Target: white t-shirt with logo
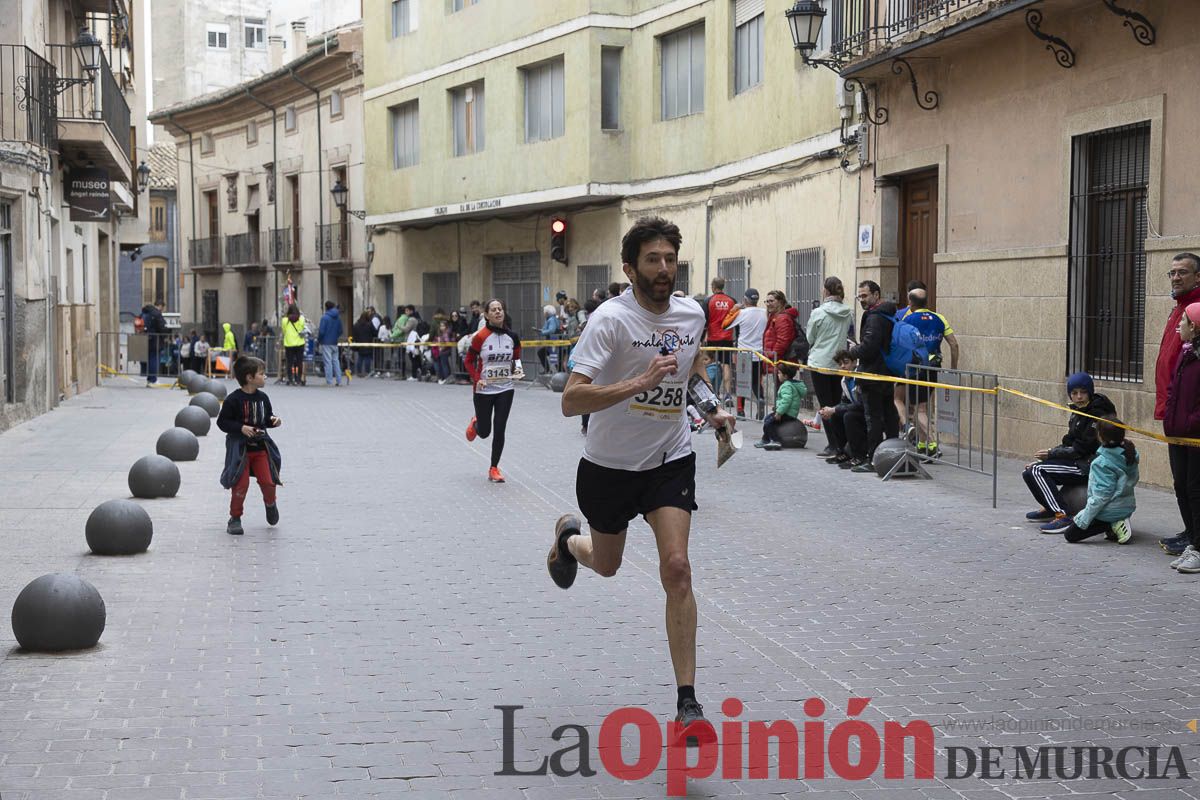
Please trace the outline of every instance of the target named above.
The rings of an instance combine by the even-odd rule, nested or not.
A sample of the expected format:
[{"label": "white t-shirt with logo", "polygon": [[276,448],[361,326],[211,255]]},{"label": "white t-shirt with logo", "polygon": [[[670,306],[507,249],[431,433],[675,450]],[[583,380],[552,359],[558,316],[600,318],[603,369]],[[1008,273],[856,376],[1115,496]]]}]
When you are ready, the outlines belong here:
[{"label": "white t-shirt with logo", "polygon": [[664,346],[676,356],[679,366],[677,373],[666,377],[654,390],[643,392],[591,415],[584,452],[585,459],[604,467],[632,471],[645,471],[691,454],[691,432],[686,420],[687,384],[705,324],[703,309],[691,298],[671,297],[668,310],[658,315],[640,307],[632,290],[602,303],[590,317],[571,358],[571,369],[590,378],[595,385],[610,385],[639,376]]},{"label": "white t-shirt with logo", "polygon": [[738,314],[728,327],[730,329],[736,327],[738,331],[738,347],[750,349],[761,352],[763,347],[763,336],[767,326],[768,316],[765,309],[755,306],[749,306],[740,310]]}]

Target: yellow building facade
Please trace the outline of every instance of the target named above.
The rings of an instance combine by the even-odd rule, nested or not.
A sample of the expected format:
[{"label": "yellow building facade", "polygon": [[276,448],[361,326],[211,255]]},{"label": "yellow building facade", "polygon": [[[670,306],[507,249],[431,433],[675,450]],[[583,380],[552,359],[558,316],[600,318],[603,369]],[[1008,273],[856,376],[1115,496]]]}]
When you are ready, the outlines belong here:
[{"label": "yellow building facade", "polygon": [[[810,309],[824,274],[852,274],[858,202],[853,112],[833,73],[805,67],[790,41],[783,0],[566,0],[547,4],[503,0],[368,0],[364,8],[365,53],[364,120],[368,173],[366,204],[375,252],[371,275],[377,296],[389,280],[396,299],[432,311],[498,296],[505,298],[522,332],[541,321],[540,308],[561,289],[584,303],[593,288],[621,279],[619,244],[624,230],[639,216],[658,213],[677,223],[683,232],[679,286],[690,294],[707,293],[711,277],[726,275],[730,291],[785,289]],[[550,258],[550,222],[557,217],[567,221],[566,264]]]}]

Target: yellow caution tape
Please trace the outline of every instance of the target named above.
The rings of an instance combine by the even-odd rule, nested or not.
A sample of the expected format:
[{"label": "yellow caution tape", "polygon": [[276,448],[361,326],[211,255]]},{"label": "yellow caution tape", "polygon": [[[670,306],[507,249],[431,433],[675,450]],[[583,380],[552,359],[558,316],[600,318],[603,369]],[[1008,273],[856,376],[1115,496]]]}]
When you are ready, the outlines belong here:
[{"label": "yellow caution tape", "polygon": [[[100,370],[111,376],[128,380],[135,383],[140,382],[139,378],[134,377],[120,372],[104,364],[100,363],[98,366]],[[154,388],[161,388],[172,389],[179,386],[177,378],[171,383],[161,383],[146,384]]]},{"label": "yellow caution tape", "polygon": [[1047,400],[1022,392],[1000,386],[991,389],[978,387],[962,386],[890,376],[868,377],[876,373],[852,372],[838,369],[820,368],[796,362],[781,360],[772,360],[759,351],[750,348],[704,347],[704,351],[747,352],[755,354],[763,361],[772,365],[787,364],[801,370],[853,378],[857,380],[873,380],[965,392],[973,392],[986,395],[1008,394],[1028,400],[1045,406],[1099,421],[1104,421],[1130,432],[1154,440],[1170,444],[1200,447],[1200,438],[1174,437],[1132,426],[1122,422],[1113,422],[1078,410],[1066,405]]}]

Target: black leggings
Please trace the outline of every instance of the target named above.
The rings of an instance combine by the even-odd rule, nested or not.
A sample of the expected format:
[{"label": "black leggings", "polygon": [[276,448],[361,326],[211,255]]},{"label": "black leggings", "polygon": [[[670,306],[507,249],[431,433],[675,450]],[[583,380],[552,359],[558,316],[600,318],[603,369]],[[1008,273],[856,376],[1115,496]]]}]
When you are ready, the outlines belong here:
[{"label": "black leggings", "polygon": [[476,420],[475,427],[477,435],[481,438],[486,438],[493,433],[493,423],[495,429],[492,443],[491,466],[498,467],[505,441],[505,434],[508,417],[513,403],[514,390],[510,389],[499,393],[489,394],[475,392],[473,396]]},{"label": "black leggings", "polygon": [[1200,549],[1200,448],[1172,444],[1168,446],[1170,464],[1173,478],[1173,486],[1180,511],[1190,543]]},{"label": "black leggings", "polygon": [[835,407],[839,404],[842,392],[840,376],[814,372],[810,374],[817,399],[820,407]]},{"label": "black leggings", "polygon": [[285,348],[287,368],[288,366],[287,380],[299,382],[302,375],[305,345],[298,345],[296,346],[290,346]]}]

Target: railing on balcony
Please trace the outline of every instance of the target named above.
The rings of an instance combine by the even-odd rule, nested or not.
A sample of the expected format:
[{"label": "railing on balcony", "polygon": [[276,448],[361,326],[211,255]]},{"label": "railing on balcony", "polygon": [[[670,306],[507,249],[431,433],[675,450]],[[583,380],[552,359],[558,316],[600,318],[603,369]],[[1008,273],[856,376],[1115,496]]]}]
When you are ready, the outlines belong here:
[{"label": "railing on balcony", "polygon": [[349,226],[345,223],[334,223],[332,224],[318,226],[317,247],[317,258],[319,262],[350,261]]},{"label": "railing on balcony", "polygon": [[192,267],[202,267],[217,266],[221,265],[220,254],[221,237],[216,236],[189,240],[189,262]]},{"label": "railing on balcony", "polygon": [[869,51],[888,44],[931,23],[947,18],[959,11],[975,6],[981,6],[990,0],[829,0],[827,7],[827,23],[830,27],[831,52],[838,60],[852,60],[866,55]]},{"label": "railing on balcony", "polygon": [[86,79],[85,83],[77,83],[66,88],[58,97],[58,118],[64,120],[76,119],[97,120],[104,122],[128,159],[132,162],[131,112],[107,60],[101,51],[98,78],[89,75],[84,68],[77,49],[71,45],[47,45],[47,52],[60,78]]},{"label": "railing on balcony", "polygon": [[241,233],[243,234],[226,235],[225,240],[225,264],[233,266],[260,266],[262,262],[260,256],[260,237],[253,233]]},{"label": "railing on balcony", "polygon": [[50,63],[23,45],[0,45],[0,141],[16,141],[29,143],[47,149],[55,149],[57,145],[56,109],[54,92],[56,71]]},{"label": "railing on balcony", "polygon": [[292,228],[278,228],[272,229],[265,233],[267,250],[269,261],[274,264],[292,263],[293,259],[292,250]]}]

